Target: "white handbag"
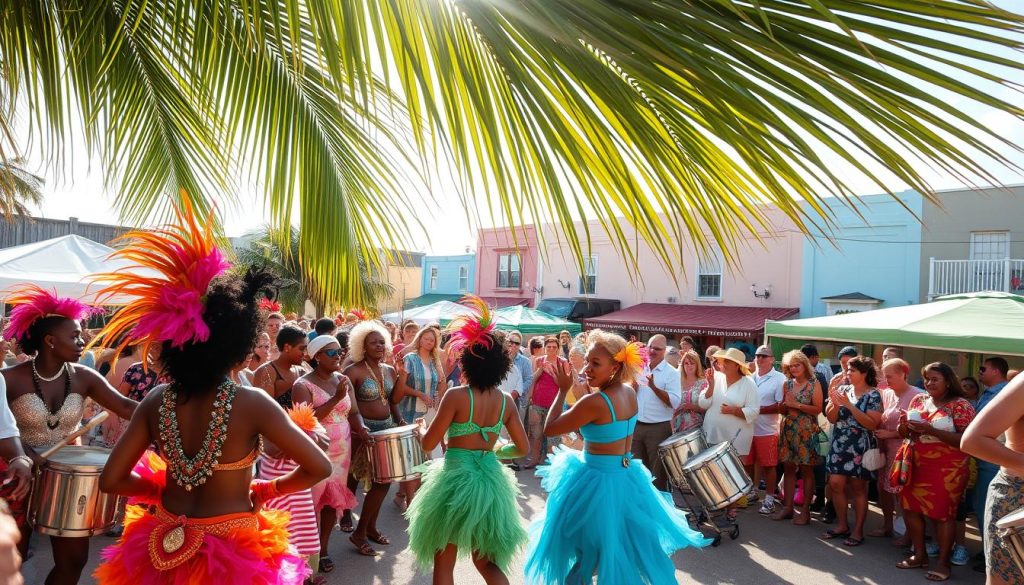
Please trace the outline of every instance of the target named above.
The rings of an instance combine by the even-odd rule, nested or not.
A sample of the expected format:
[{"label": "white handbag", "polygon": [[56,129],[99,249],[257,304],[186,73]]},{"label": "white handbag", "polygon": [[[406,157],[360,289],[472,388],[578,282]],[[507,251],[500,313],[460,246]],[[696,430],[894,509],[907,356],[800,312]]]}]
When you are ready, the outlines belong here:
[{"label": "white handbag", "polygon": [[869,445],[873,445],[865,452],[862,458],[862,466],[869,471],[875,471],[881,468],[885,465],[886,457],[881,452],[877,445],[877,441],[874,436],[869,434]]}]

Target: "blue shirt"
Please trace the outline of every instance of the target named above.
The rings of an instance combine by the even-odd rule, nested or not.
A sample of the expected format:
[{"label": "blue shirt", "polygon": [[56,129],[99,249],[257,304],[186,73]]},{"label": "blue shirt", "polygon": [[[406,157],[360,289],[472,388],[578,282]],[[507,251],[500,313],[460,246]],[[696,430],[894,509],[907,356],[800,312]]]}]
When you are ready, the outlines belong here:
[{"label": "blue shirt", "polygon": [[519,368],[522,377],[524,393],[528,391],[532,383],[533,376],[531,359],[521,353],[517,353],[513,363]]},{"label": "blue shirt", "polygon": [[[1008,383],[1008,381],[1003,381],[989,387],[979,396],[975,409],[976,415],[993,399]],[[999,466],[979,458],[976,458],[979,468],[998,468]]]}]

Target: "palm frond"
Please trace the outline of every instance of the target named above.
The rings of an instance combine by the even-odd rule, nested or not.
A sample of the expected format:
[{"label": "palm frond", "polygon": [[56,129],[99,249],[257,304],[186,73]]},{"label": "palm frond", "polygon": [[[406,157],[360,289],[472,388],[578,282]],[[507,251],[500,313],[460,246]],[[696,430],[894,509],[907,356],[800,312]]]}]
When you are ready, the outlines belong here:
[{"label": "palm frond", "polygon": [[42,202],[42,194],[43,178],[26,170],[24,166],[27,162],[20,157],[5,161],[0,161],[0,213],[7,221],[11,221],[17,216],[30,216],[29,204],[39,206]]}]

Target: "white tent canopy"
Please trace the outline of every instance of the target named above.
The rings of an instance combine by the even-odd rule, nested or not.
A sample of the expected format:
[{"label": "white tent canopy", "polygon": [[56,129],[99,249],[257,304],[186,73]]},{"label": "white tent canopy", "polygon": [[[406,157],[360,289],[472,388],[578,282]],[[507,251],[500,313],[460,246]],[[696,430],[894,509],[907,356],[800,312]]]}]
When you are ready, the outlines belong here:
[{"label": "white tent canopy", "polygon": [[[26,284],[34,284],[44,289],[54,291],[60,296],[74,297],[89,303],[95,303],[97,294],[103,285],[91,282],[93,275],[127,268],[130,264],[124,260],[108,258],[115,249],[76,235],[68,235],[43,241],[0,250],[0,292],[0,298],[6,296],[5,292]],[[104,304],[123,304],[127,300],[114,298]]]},{"label": "white tent canopy", "polygon": [[421,326],[433,323],[447,322],[459,316],[472,314],[473,310],[463,305],[448,301],[440,301],[435,303],[398,312],[389,313],[381,316],[382,320],[400,324],[406,320],[411,320]]}]

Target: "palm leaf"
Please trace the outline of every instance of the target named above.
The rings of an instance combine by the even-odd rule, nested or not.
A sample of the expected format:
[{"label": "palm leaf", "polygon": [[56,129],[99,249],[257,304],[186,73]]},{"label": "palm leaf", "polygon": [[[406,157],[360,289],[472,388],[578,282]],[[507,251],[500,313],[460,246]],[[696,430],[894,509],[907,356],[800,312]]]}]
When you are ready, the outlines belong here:
[{"label": "palm leaf", "polygon": [[[825,195],[851,205],[862,178],[889,192],[907,185],[931,197],[927,175],[933,168],[971,182],[994,182],[985,158],[1011,168],[1015,145],[964,108],[967,103],[1022,119],[1022,108],[990,90],[1001,85],[1019,90],[1024,18],[980,0],[670,0],[662,2],[551,0],[390,0],[342,1],[201,0],[190,4],[165,0],[66,0],[44,3],[21,0],[0,6],[0,62],[10,94],[28,100],[53,165],[61,166],[69,136],[81,130],[106,171],[126,220],[143,221],[168,209],[168,197],[184,187],[199,210],[230,206],[236,189],[259,188],[269,209],[279,247],[290,252],[328,304],[366,304],[361,270],[377,266],[379,247],[402,246],[432,198],[428,179],[442,158],[453,160],[466,217],[511,223],[552,221],[581,267],[590,236],[583,218],[595,216],[627,260],[636,258],[629,232],[636,230],[666,266],[679,266],[685,238],[701,249],[718,246],[732,262],[739,235],[766,227],[758,205],[777,205],[802,231],[828,231],[833,223]],[[67,112],[76,108],[85,116],[84,128],[73,127]],[[297,220],[302,227],[293,251],[290,226]]]}]

